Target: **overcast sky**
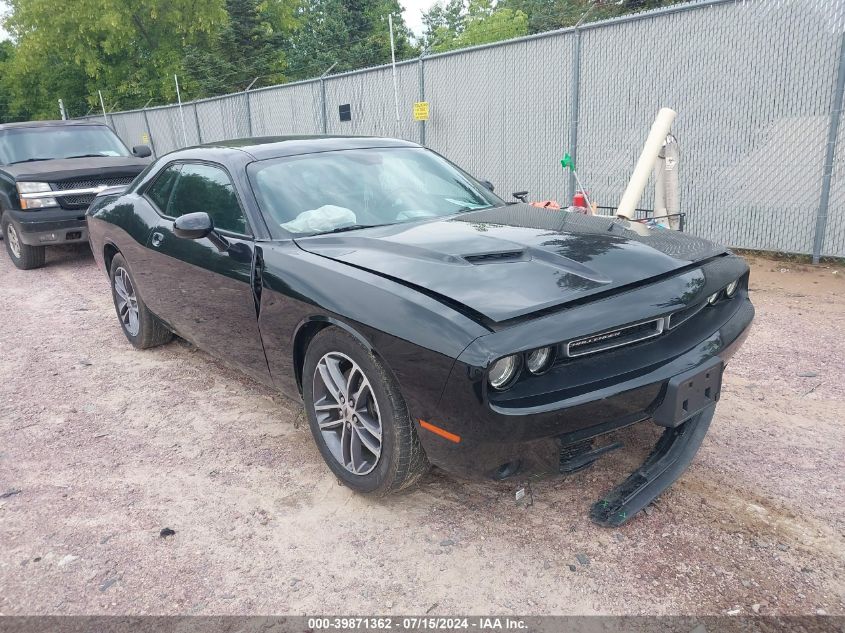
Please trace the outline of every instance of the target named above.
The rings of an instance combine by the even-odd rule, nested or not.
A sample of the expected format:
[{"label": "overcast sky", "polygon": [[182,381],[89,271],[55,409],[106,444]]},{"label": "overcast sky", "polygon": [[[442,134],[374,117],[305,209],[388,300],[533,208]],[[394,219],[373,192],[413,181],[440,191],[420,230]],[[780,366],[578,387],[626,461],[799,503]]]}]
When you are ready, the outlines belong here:
[{"label": "overcast sky", "polygon": [[[404,14],[405,22],[416,35],[422,35],[422,13],[429,8],[433,4],[435,0],[400,0],[404,10]],[[5,0],[0,0],[0,22],[8,6]],[[7,34],[0,25],[0,40],[7,39]]]},{"label": "overcast sky", "polygon": [[2,27],[2,21],[4,16],[7,9],[7,4],[4,0],[0,0],[0,41],[7,39],[7,34]]},{"label": "overcast sky", "polygon": [[400,0],[404,10],[404,18],[406,23],[413,32],[417,35],[421,35],[423,30],[422,23],[422,13],[427,10],[433,5],[435,0]]}]

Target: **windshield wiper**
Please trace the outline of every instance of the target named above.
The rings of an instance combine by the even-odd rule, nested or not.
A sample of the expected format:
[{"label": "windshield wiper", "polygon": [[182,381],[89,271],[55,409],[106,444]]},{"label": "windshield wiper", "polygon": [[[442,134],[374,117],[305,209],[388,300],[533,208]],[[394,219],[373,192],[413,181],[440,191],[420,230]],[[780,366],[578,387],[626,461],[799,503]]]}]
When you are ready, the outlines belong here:
[{"label": "windshield wiper", "polygon": [[468,206],[470,205],[461,207],[454,212],[456,214],[467,213],[467,212],[484,210],[488,209],[493,208],[493,205],[483,206],[479,207],[475,206]]},{"label": "windshield wiper", "polygon": [[380,226],[387,226],[383,224],[355,224],[351,225],[340,227],[326,231],[315,233],[315,235],[322,235],[345,232],[355,230],[368,228],[372,228]]},{"label": "windshield wiper", "polygon": [[104,157],[108,156],[106,154],[98,153],[91,153],[87,154],[79,155],[68,156],[64,158],[71,159],[79,158],[92,157]]},{"label": "windshield wiper", "polygon": [[35,158],[30,158],[9,163],[10,164],[17,164],[29,162],[31,162],[53,160],[53,158],[48,158],[37,157]]}]

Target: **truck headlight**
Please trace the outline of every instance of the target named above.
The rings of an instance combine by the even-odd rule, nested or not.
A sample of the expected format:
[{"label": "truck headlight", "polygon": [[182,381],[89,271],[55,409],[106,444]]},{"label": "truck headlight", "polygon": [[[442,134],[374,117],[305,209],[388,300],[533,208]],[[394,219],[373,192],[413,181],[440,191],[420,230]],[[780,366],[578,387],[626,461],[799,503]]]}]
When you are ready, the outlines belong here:
[{"label": "truck headlight", "polygon": [[16,184],[20,197],[21,209],[35,209],[59,206],[56,198],[52,196],[38,197],[23,197],[27,194],[41,194],[53,191],[49,183],[39,182],[20,182]]},{"label": "truck headlight", "polygon": [[521,355],[511,355],[502,358],[491,365],[488,374],[488,380],[491,386],[497,390],[503,390],[508,387],[518,371],[520,364]]},{"label": "truck headlight", "polygon": [[739,284],[739,280],[735,280],[726,286],[725,291],[726,296],[730,298],[735,294]]}]

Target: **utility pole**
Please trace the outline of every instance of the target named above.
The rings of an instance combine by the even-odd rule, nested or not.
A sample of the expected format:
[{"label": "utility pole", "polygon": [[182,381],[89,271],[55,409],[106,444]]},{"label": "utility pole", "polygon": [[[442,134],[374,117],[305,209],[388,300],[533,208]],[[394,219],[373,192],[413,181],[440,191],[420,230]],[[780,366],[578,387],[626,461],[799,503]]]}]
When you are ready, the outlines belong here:
[{"label": "utility pole", "polygon": [[180,90],[178,80],[178,76],[174,74],[174,78],[176,87],[178,104],[181,122],[182,129],[183,133],[184,147],[187,147],[188,145],[185,122]]},{"label": "utility pole", "polygon": [[395,50],[393,29],[392,14],[388,14],[389,21],[392,67],[393,90],[394,96],[395,114],[397,127],[396,131],[398,135],[398,128],[400,120],[399,110],[398,95],[396,69]]},{"label": "utility pole", "polygon": [[108,120],[105,107],[103,98],[101,90],[98,90],[99,99],[101,104],[102,113],[104,120],[105,124],[108,125]]}]

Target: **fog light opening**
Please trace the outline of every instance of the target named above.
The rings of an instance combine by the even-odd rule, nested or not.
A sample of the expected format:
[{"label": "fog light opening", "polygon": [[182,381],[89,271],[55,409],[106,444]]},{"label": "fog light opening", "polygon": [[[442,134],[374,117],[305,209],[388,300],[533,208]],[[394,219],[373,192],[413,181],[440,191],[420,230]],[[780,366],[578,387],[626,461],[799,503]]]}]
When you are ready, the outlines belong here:
[{"label": "fog light opening", "polygon": [[503,480],[516,474],[521,466],[521,460],[517,459],[500,465],[493,473],[493,479],[498,480]]}]

